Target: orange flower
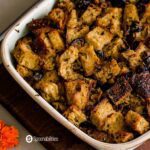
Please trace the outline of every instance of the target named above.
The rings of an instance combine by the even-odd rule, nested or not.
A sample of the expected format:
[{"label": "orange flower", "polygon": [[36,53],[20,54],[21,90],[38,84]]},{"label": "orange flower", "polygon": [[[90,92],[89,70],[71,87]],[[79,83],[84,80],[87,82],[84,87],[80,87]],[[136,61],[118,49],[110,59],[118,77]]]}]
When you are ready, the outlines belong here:
[{"label": "orange flower", "polygon": [[12,148],[18,145],[19,142],[18,141],[19,134],[18,130],[14,127],[12,126],[8,126],[2,121],[0,121],[0,150],[7,150],[8,148]]},{"label": "orange flower", "polygon": [[5,125],[5,123],[4,122],[0,120],[0,132],[1,130]]}]

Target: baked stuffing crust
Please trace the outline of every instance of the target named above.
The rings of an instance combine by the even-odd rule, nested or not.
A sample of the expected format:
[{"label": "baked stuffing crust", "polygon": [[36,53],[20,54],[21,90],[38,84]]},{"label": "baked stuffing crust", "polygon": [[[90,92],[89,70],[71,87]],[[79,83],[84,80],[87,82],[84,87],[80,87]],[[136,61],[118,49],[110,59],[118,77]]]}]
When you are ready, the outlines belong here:
[{"label": "baked stuffing crust", "polygon": [[131,140],[135,138],[149,130],[150,112],[150,24],[150,2],[146,0],[106,0],[59,0],[48,15],[43,18],[31,21],[27,26],[29,30],[29,34],[18,40],[14,49],[13,54],[15,59],[16,69],[21,76],[48,102],[62,114],[72,123],[92,137],[100,141],[111,143],[123,143]]}]

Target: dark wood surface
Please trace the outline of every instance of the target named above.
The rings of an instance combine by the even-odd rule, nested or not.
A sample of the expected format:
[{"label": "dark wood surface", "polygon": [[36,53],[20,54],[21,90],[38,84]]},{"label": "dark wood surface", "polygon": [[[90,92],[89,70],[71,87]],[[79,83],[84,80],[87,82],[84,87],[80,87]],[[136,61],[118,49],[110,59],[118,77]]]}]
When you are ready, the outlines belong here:
[{"label": "dark wood surface", "polygon": [[[35,136],[42,136],[40,137],[51,136],[58,137],[60,141],[56,142],[47,142],[41,143],[49,150],[95,150],[88,145],[80,140],[56,121],[39,106],[23,91],[19,85],[15,82],[2,65],[0,65],[0,102],[12,115],[16,117],[17,120],[21,122],[24,126],[26,128]],[[142,146],[137,149],[139,150],[150,150],[150,141],[146,142],[142,145]]]}]

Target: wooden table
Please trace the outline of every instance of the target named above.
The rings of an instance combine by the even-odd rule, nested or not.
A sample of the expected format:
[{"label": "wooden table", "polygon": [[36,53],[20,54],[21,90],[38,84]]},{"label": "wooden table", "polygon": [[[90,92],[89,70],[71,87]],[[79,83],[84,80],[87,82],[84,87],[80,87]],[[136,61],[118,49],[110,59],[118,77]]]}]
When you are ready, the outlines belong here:
[{"label": "wooden table", "polygon": [[[43,142],[42,144],[49,150],[95,150],[92,148],[88,145],[80,140],[76,137],[69,131],[61,125],[56,121],[37,104],[24,92],[21,88],[12,78],[7,72],[3,66],[4,65],[0,65],[0,104],[1,102],[4,107],[6,107],[8,111],[12,114],[35,136],[42,136],[40,137],[51,136],[58,137],[60,141],[56,142]],[[150,141],[146,142],[142,145],[142,146],[137,149],[139,150],[150,150]]]}]

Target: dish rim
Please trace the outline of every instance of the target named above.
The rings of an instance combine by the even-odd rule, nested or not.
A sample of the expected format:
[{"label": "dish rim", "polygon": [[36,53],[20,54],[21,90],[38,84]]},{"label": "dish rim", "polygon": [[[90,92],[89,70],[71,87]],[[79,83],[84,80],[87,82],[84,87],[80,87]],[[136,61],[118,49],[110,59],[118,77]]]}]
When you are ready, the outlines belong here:
[{"label": "dish rim", "polygon": [[52,8],[53,6],[56,1],[57,0],[50,0],[52,1],[46,0],[44,0],[39,2],[35,5],[24,15],[14,23],[14,24],[9,30],[6,34],[2,42],[1,49],[1,51],[2,61],[6,69],[9,73],[19,85],[23,88],[26,93],[48,113],[56,120],[75,135],[79,138],[93,147],[97,149],[103,148],[106,149],[115,149],[113,150],[122,149],[131,149],[136,147],[140,145],[144,142],[150,139],[150,130],[145,133],[142,135],[128,142],[124,143],[112,144],[114,143],[107,143],[96,140],[85,133],[77,127],[70,122],[45,100],[26,82],[19,74],[15,68],[14,69],[13,63],[11,60],[12,55],[10,50],[8,46],[7,48],[7,44],[9,41],[10,43],[9,38],[15,29],[15,28],[18,24],[19,27],[25,19],[25,18],[30,17],[31,13],[36,10],[38,11],[38,8],[45,4],[45,8],[49,1]]}]

